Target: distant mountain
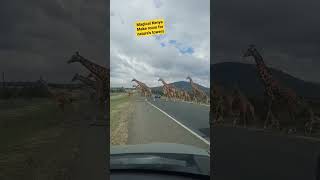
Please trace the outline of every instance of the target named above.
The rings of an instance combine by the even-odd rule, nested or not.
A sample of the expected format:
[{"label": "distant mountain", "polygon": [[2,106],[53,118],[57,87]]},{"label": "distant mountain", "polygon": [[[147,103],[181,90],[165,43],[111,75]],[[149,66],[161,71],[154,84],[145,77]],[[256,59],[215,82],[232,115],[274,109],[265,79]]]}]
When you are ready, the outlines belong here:
[{"label": "distant mountain", "polygon": [[[190,83],[185,81],[177,81],[179,82],[169,83],[170,84],[171,84],[175,86],[177,88],[191,92],[192,90]],[[196,83],[194,84],[197,84],[199,88],[209,95],[209,88],[202,86]],[[151,88],[153,92],[154,91],[161,91],[162,93],[162,86],[157,86],[159,87],[153,87]]]},{"label": "distant mountain", "polygon": [[[225,63],[211,64],[211,83],[216,82],[225,86],[231,88],[237,83],[239,88],[244,92],[249,95],[255,96],[258,95],[262,95],[264,91],[262,83],[259,78],[257,70],[256,65],[252,64],[247,64],[232,62],[227,62]],[[315,83],[311,82],[307,82],[292,76],[286,73],[276,69],[270,68],[270,71],[274,79],[276,79],[282,85],[286,87],[291,88],[296,91],[298,95],[306,97],[313,97],[320,98],[320,84]]]}]

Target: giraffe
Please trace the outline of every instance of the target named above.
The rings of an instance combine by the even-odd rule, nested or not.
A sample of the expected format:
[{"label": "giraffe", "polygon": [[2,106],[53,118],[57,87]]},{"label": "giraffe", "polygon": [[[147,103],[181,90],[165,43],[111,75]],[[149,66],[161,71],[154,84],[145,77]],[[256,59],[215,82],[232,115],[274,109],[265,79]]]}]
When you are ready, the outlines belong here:
[{"label": "giraffe", "polygon": [[237,121],[241,119],[243,120],[244,127],[246,127],[247,123],[247,115],[249,112],[254,122],[255,120],[255,112],[253,104],[249,101],[247,97],[241,92],[239,88],[236,88],[232,94],[232,112],[238,111],[238,116],[234,119],[233,124],[234,128],[237,124]]},{"label": "giraffe", "polygon": [[71,104],[73,100],[71,97],[69,97],[67,93],[63,92],[56,92],[52,90],[44,80],[40,79],[40,83],[44,86],[49,93],[50,96],[56,103],[63,113],[65,110],[65,105],[67,104]]},{"label": "giraffe", "polygon": [[225,88],[220,85],[216,83],[215,82],[210,90],[210,92],[212,100],[210,107],[210,108],[213,113],[213,124],[225,123],[224,122],[224,117],[229,116],[233,116],[232,106],[233,98],[226,90]]},{"label": "giraffe", "polygon": [[190,100],[188,100],[189,96],[188,98],[188,93],[184,90],[179,90],[180,95],[180,99],[183,101],[187,101],[186,102]]},{"label": "giraffe", "polygon": [[88,69],[91,73],[92,76],[93,74],[97,81],[97,90],[99,98],[101,104],[106,101],[108,96],[106,91],[108,83],[108,70],[107,68],[92,62],[80,55],[79,52],[76,52],[75,54],[71,56],[71,57],[67,62],[68,64],[76,62],[78,62]]},{"label": "giraffe", "polygon": [[91,78],[85,77],[83,76],[78,74],[77,72],[72,79],[72,83],[73,82],[77,80],[81,81],[83,83],[89,87],[93,88],[95,91],[97,88],[96,81],[89,79]]},{"label": "giraffe", "polygon": [[132,96],[133,92],[129,91],[127,92],[129,97]]},{"label": "giraffe", "polygon": [[145,84],[139,81],[134,78],[133,80],[132,78],[132,82],[136,82],[142,89],[144,93],[145,97],[151,97],[152,95],[151,89]]},{"label": "giraffe", "polygon": [[187,95],[184,90],[183,90],[176,88],[177,96],[178,99],[183,101],[187,101],[186,98],[187,100]]},{"label": "giraffe", "polygon": [[189,94],[186,90],[183,90],[183,93],[184,101],[188,101],[186,102],[191,101],[191,98]]},{"label": "giraffe", "polygon": [[[299,122],[297,120],[295,116],[299,113],[304,112],[308,114],[309,118],[304,124],[305,126],[304,131],[305,129],[305,134],[311,134],[313,126],[315,122],[314,112],[312,110],[306,102],[299,98],[296,94],[292,89],[286,88],[281,87],[277,81],[273,79],[271,74],[267,66],[266,66],[262,57],[253,44],[248,49],[243,55],[244,58],[252,56],[254,58],[258,72],[260,78],[264,86],[265,92],[266,97],[267,95],[267,113],[266,118],[264,122],[264,128],[266,128],[269,122],[269,117],[272,116],[274,117],[272,110],[274,104],[284,104],[288,111],[292,122],[296,124],[294,128],[289,129],[289,131],[295,132]],[[272,118],[271,125],[276,125],[277,128],[280,128],[280,124],[279,120]]]},{"label": "giraffe", "polygon": [[207,103],[209,102],[209,98],[206,93],[201,90],[200,89],[193,81],[191,77],[189,75],[186,79],[190,80],[190,82],[192,89],[193,95],[193,99],[197,102],[198,102],[200,98],[200,101],[205,101],[203,102]]},{"label": "giraffe", "polygon": [[103,81],[98,77],[94,74],[92,73],[90,73],[87,78],[88,78],[94,81],[96,86],[96,91],[98,98],[101,104],[104,100],[107,99],[107,91],[106,86],[104,81]]},{"label": "giraffe", "polygon": [[173,86],[171,86],[165,82],[162,78],[159,78],[158,81],[161,81],[163,84],[163,90],[165,97],[166,95],[167,100],[169,99],[167,98],[175,100],[174,98],[176,97],[176,91]]},{"label": "giraffe", "polygon": [[[80,76],[77,72],[72,79],[71,81],[73,82],[77,80],[81,81],[84,84],[88,87],[93,89],[93,90],[97,92],[97,84],[96,80],[93,80],[87,77],[81,75]],[[90,92],[90,99],[93,100],[96,98],[94,97],[98,95],[97,94],[93,92]]]},{"label": "giraffe", "polygon": [[133,86],[136,90],[140,92],[141,96],[144,96],[145,95],[142,88],[141,88],[139,84],[137,85],[133,85]]}]

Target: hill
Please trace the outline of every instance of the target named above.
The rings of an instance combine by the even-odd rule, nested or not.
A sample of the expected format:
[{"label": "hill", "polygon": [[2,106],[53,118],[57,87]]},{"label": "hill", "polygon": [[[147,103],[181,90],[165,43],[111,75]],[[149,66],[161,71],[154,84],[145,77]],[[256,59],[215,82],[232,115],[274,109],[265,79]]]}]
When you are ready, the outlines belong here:
[{"label": "hill", "polygon": [[[258,76],[258,73],[255,64],[247,64],[232,62],[227,62],[225,63],[211,64],[211,83],[216,82],[223,85],[227,87],[233,87],[237,83],[241,90],[247,94],[253,96],[257,96],[263,95],[264,90],[261,82]],[[292,76],[286,73],[276,69],[270,68],[270,71],[274,79],[278,80],[280,84],[286,87],[291,88],[296,91],[298,95],[310,98],[320,98],[320,84],[305,81],[298,78]]]}]

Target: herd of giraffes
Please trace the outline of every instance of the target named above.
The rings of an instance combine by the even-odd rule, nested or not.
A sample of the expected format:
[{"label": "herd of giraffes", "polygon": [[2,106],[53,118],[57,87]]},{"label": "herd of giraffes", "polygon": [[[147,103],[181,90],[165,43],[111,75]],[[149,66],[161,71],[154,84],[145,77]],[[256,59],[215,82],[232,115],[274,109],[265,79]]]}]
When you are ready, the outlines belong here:
[{"label": "herd of giraffes", "polygon": [[[264,87],[265,99],[267,106],[267,110],[264,121],[264,128],[274,128],[278,129],[282,128],[286,128],[288,133],[295,133],[302,123],[304,127],[304,133],[309,136],[313,131],[314,125],[319,123],[319,117],[315,115],[308,103],[301,98],[291,89],[281,86],[279,82],[273,79],[269,69],[264,62],[263,58],[254,46],[255,45],[250,45],[249,49],[244,53],[243,58],[248,57],[253,57],[255,61],[259,77]],[[232,116],[237,113],[238,115],[233,121],[233,125],[236,126],[240,117],[243,121],[245,127],[247,120],[247,115],[250,115],[255,121],[255,113],[254,106],[242,92],[237,88],[231,93],[227,93],[221,85],[214,83],[210,93],[212,97],[211,111],[213,112],[213,124],[220,124],[225,122],[223,117]],[[274,111],[277,105],[286,109],[290,117],[291,123],[290,127],[285,127],[285,125],[281,124],[281,120],[276,117]],[[302,115],[305,119],[297,118]]]},{"label": "herd of giraffes", "polygon": [[[161,78],[158,79],[158,81],[162,82],[163,86],[163,92],[165,98],[166,96],[166,101],[170,100],[175,101],[179,100],[188,101],[192,101],[198,103],[203,103],[208,104],[210,100],[209,96],[203,91],[199,88],[199,86],[194,83],[191,77],[188,76],[187,78],[190,82],[192,89],[192,93],[189,93],[188,91],[180,89],[176,87],[172,84],[169,84],[166,82]],[[147,97],[151,97],[152,95],[151,88],[149,88],[146,84],[141,82],[136,79],[132,79],[132,82],[136,82],[137,84],[138,85],[133,85],[134,88],[140,92],[142,96]]]},{"label": "herd of giraffes", "polygon": [[[89,70],[90,73],[86,76],[80,75],[77,73],[74,75],[71,81],[73,82],[78,80],[88,87],[92,88],[95,92],[95,96],[97,99],[100,105],[103,106],[106,101],[108,96],[107,92],[108,79],[109,81],[108,74],[108,69],[85,58],[78,53],[80,52],[76,52],[67,62],[69,64],[78,62],[79,63]],[[41,79],[42,84],[44,85],[50,94],[51,98],[55,101],[61,110],[64,111],[65,107],[65,105],[69,104],[73,102],[73,99],[70,94],[69,94],[65,92],[57,92],[51,89],[44,80]]]},{"label": "herd of giraffes", "polygon": [[[314,112],[307,102],[301,98],[291,89],[281,86],[280,83],[273,78],[261,55],[252,44],[244,54],[243,57],[253,57],[255,61],[259,77],[264,87],[265,99],[267,106],[267,110],[264,121],[264,128],[274,128],[278,129],[283,128],[288,128],[288,132],[296,132],[302,123],[303,124],[305,134],[310,135],[313,131],[314,125],[319,123],[320,119]],[[212,119],[213,124],[222,124],[225,122],[224,118],[230,116],[235,117],[233,121],[233,126],[237,125],[240,119],[243,121],[243,125],[246,126],[248,117],[249,115],[254,120],[256,119],[254,106],[239,88],[235,88],[232,93],[228,93],[220,84],[214,83],[210,91],[210,94],[212,101],[210,108],[214,116]],[[81,64],[91,72],[86,76],[75,74],[71,81],[78,80],[95,90],[97,99],[101,105],[104,104],[107,99],[108,93],[107,95],[108,73],[108,69],[85,58],[77,52],[66,62],[69,64],[77,62]],[[209,103],[211,98],[193,82],[192,78],[188,76],[186,79],[189,80],[192,88],[192,93],[179,89],[172,84],[169,84],[161,78],[157,80],[163,83],[163,93],[167,100],[177,101],[175,100],[191,101],[199,103]],[[57,93],[52,91],[45,82],[44,84],[53,98],[63,111],[65,104],[72,103],[73,99],[65,93]],[[289,114],[292,126],[292,127],[285,127],[277,117],[274,111],[275,106],[279,104],[286,109]],[[136,81],[137,85],[132,85],[145,97],[151,97],[152,95],[151,89],[144,83],[136,79],[132,79],[132,83]],[[305,118],[303,119],[297,117],[302,114]],[[129,96],[133,94],[130,92]]]}]

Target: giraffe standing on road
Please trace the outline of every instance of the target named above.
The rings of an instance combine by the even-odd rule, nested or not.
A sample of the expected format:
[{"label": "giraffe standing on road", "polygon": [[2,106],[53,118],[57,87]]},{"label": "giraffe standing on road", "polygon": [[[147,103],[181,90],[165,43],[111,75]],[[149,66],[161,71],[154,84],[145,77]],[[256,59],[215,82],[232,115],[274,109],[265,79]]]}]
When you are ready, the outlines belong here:
[{"label": "giraffe standing on road", "polygon": [[134,78],[133,80],[132,78],[132,82],[136,82],[142,89],[145,96],[146,97],[151,97],[152,95],[151,89],[145,84],[139,81]]},{"label": "giraffe standing on road", "polygon": [[237,124],[238,120],[243,120],[244,127],[246,127],[247,123],[247,117],[248,113],[249,113],[253,121],[255,121],[255,112],[254,107],[250,101],[248,99],[240,90],[241,89],[236,88],[233,93],[232,95],[233,97],[232,106],[233,110],[232,112],[238,111],[238,116],[234,119],[233,124],[234,128]]},{"label": "giraffe standing on road", "polygon": [[[299,123],[295,117],[298,113],[303,111],[307,113],[309,118],[305,124],[305,134],[311,134],[313,126],[315,122],[314,112],[312,110],[307,104],[307,103],[298,98],[295,92],[291,89],[281,87],[277,81],[273,79],[271,74],[269,70],[265,64],[262,57],[255,47],[252,44],[242,57],[247,57],[251,56],[254,58],[259,75],[260,78],[264,86],[265,92],[268,98],[267,101],[268,106],[266,118],[264,124],[264,128],[268,126],[270,116],[273,116],[272,108],[275,103],[284,104],[288,111],[291,118],[292,122],[295,122],[296,126],[292,130],[294,133]],[[278,129],[280,126],[279,120],[271,120],[271,126],[275,125]]]},{"label": "giraffe standing on road", "polygon": [[186,90],[183,90],[183,93],[184,101],[188,101],[186,102],[191,101],[191,98],[189,94]]},{"label": "giraffe standing on road", "polygon": [[142,88],[138,85],[133,85],[134,88],[139,92],[140,92],[140,95],[143,96],[144,96],[144,94]]},{"label": "giraffe standing on road", "polygon": [[159,78],[158,81],[161,81],[163,84],[163,90],[164,94],[167,98],[168,101],[168,98],[172,100],[173,98],[173,101],[176,97],[176,89],[172,86],[171,86],[167,83],[161,78]]},{"label": "giraffe standing on road", "polygon": [[209,98],[206,93],[199,88],[193,81],[191,77],[188,76],[186,79],[190,80],[190,83],[192,88],[193,96],[193,100],[195,100],[197,102],[201,101],[207,103],[209,102]]},{"label": "giraffe standing on road", "polygon": [[220,85],[219,85],[216,83],[215,82],[210,90],[210,92],[212,100],[210,107],[212,112],[213,112],[213,124],[223,124],[225,120],[224,118],[226,117],[233,116],[232,106],[233,98],[229,93],[227,93],[226,89]]}]

